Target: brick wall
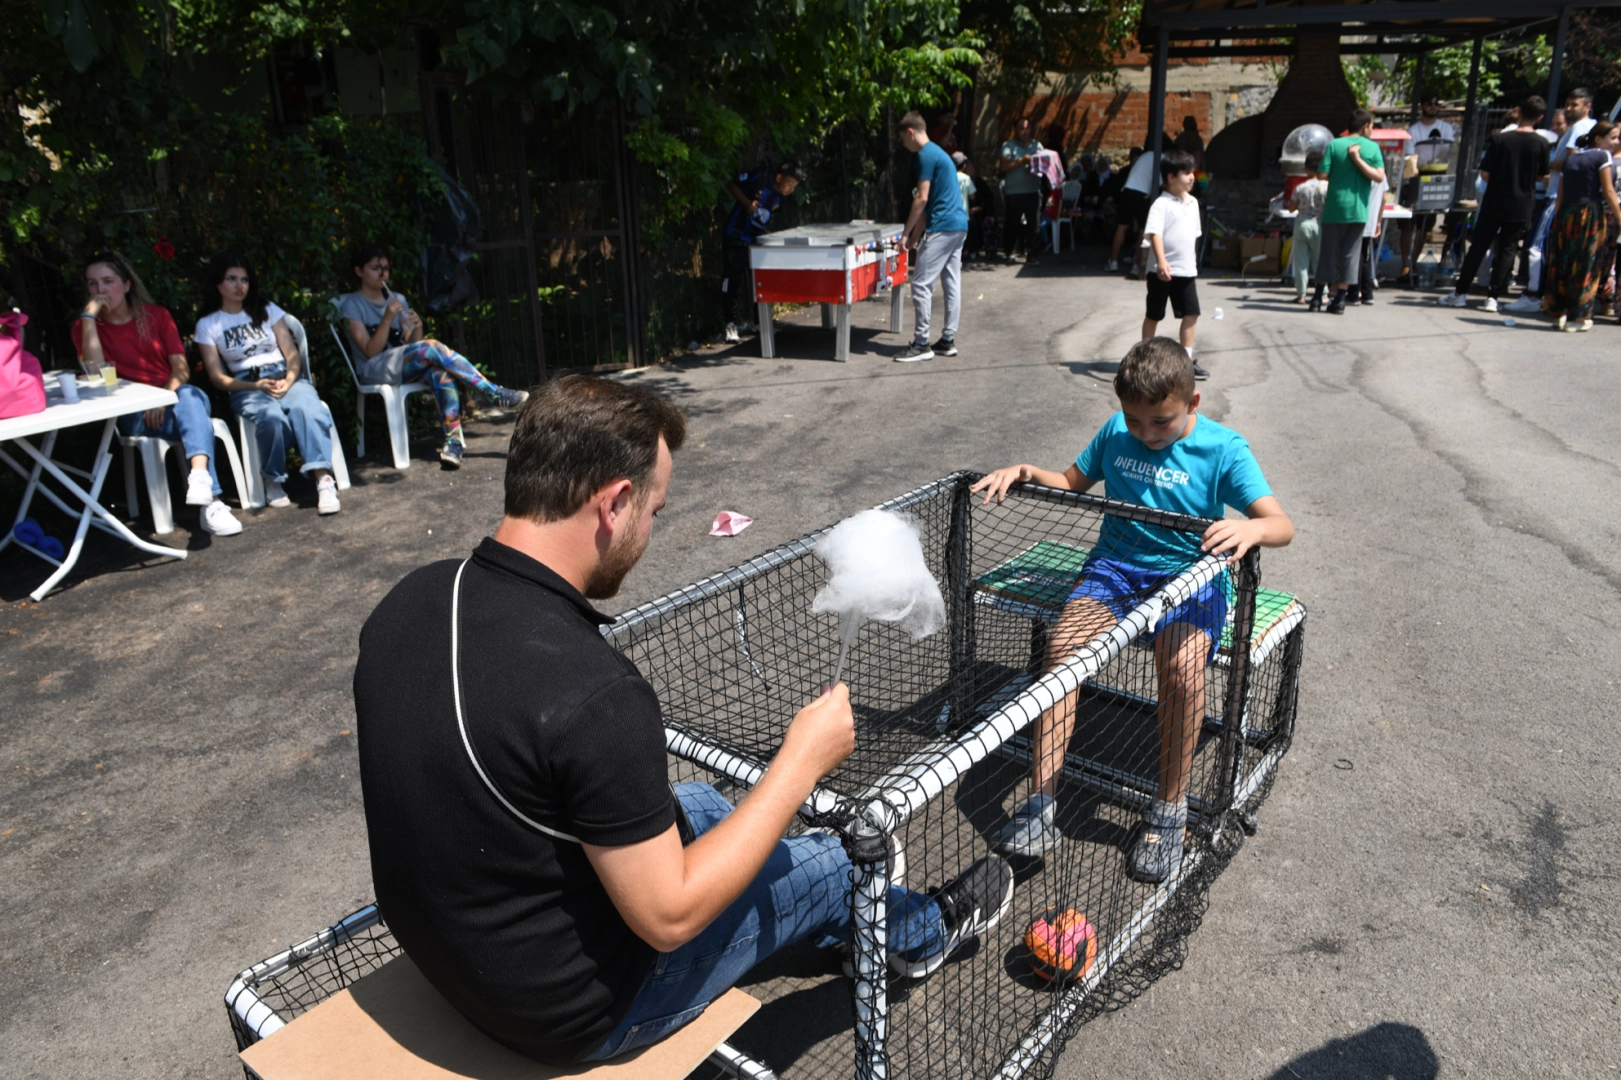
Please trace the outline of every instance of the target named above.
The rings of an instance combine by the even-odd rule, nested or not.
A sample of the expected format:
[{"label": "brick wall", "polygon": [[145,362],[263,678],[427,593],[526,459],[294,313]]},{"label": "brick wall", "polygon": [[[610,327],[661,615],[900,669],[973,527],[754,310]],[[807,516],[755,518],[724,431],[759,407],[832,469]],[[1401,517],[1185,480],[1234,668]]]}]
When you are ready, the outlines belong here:
[{"label": "brick wall", "polygon": [[[1143,145],[1149,134],[1150,95],[1142,92],[1107,92],[1060,95],[1038,95],[1019,101],[999,102],[997,122],[997,144],[1011,136],[1017,118],[1029,115],[1036,137],[1047,144],[1047,128],[1055,122],[1063,125],[1065,132],[1063,150],[1100,150],[1123,163],[1130,146]],[[1194,115],[1202,135],[1208,140],[1213,128],[1215,101],[1211,92],[1173,92],[1166,94],[1165,123],[1168,136],[1182,131],[1183,116]],[[1227,107],[1224,99],[1219,107]]]}]

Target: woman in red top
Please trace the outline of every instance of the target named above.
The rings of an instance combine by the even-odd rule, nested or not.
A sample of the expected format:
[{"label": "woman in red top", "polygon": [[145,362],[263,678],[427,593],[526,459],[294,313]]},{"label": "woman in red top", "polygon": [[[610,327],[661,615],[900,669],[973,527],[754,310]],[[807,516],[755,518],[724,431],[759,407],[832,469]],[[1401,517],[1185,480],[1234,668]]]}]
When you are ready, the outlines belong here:
[{"label": "woman in red top", "polygon": [[219,498],[220,490],[213,459],[215,441],[209,400],[202,390],[189,384],[183,346],[170,312],[154,303],[125,257],[113,250],[92,255],[83,272],[88,299],[71,332],[85,367],[93,372],[110,363],[121,378],[175,391],[178,404],[118,418],[119,430],[126,436],[151,436],[182,444],[191,466],[186,495],[187,504],[199,506],[202,529],[216,535],[234,535],[243,528]]}]

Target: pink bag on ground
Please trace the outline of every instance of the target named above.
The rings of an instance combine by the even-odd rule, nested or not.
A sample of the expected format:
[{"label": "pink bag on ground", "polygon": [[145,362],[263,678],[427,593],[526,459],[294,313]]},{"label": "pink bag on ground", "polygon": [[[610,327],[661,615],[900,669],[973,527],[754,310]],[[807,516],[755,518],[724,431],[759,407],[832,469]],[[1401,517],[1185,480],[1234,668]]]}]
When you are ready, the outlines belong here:
[{"label": "pink bag on ground", "polygon": [[46,398],[41,365],[34,356],[22,347],[22,328],[28,320],[26,315],[14,311],[0,314],[0,419],[15,417],[41,412],[46,408]]}]

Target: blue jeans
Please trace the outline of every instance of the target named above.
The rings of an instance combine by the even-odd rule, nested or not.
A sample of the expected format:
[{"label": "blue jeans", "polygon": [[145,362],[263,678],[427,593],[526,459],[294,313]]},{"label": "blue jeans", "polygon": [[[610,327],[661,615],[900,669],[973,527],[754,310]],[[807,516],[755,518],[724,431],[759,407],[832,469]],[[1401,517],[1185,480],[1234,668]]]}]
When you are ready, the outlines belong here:
[{"label": "blue jeans", "polygon": [[[656,1043],[693,1020],[759,962],[781,948],[810,937],[822,948],[850,939],[852,866],[839,840],[833,835],[817,833],[781,840],[746,891],[694,939],[672,952],[659,954],[627,1013],[602,1046],[583,1060],[604,1060]],[[918,956],[932,955],[946,946],[946,932],[933,899],[893,886],[889,890],[888,949]],[[705,833],[733,810],[731,804],[708,784],[688,783],[674,789],[697,835]]]},{"label": "blue jeans", "polygon": [[236,415],[254,422],[262,476],[279,484],[286,480],[286,454],[287,436],[291,432],[304,460],[302,472],[331,468],[331,414],[310,382],[301,378],[279,399],[261,390],[234,391],[229,400]]},{"label": "blue jeans", "polygon": [[177,389],[178,404],[165,408],[162,424],[154,428],[147,425],[144,412],[119,417],[117,424],[120,434],[130,437],[142,436],[159,438],[181,444],[188,458],[205,455],[214,497],[222,494],[214,464],[215,436],[212,426],[211,407],[207,395],[198,387],[186,383]]}]

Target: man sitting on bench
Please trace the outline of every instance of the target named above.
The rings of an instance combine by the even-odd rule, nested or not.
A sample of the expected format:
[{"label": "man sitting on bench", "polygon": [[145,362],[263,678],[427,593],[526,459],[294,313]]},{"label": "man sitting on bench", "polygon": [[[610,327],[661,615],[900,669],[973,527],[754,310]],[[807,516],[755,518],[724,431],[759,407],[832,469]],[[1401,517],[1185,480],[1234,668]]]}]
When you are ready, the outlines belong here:
[{"label": "man sitting on bench", "polygon": [[[385,923],[428,981],[477,1027],[514,1050],[550,1064],[607,1059],[656,1042],[691,1021],[764,956],[803,938],[831,947],[849,940],[851,864],[838,838],[824,832],[781,838],[813,787],[854,749],[854,723],[846,686],[834,687],[798,712],[764,778],[735,809],[709,784],[669,785],[661,711],[653,689],[599,631],[609,621],[587,602],[613,596],[648,544],[686,424],[674,406],[643,388],[571,374],[539,389],[520,411],[506,461],[505,518],[467,559],[435,563],[411,573],[385,597],[363,627],[354,682],[361,774],[376,896]],[[929,896],[891,886],[887,930],[890,967],[903,976],[922,977],[1000,918],[1012,901],[1013,875],[1006,862],[993,854]]]}]

